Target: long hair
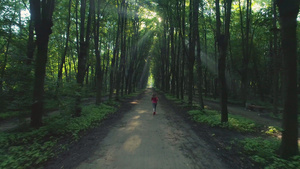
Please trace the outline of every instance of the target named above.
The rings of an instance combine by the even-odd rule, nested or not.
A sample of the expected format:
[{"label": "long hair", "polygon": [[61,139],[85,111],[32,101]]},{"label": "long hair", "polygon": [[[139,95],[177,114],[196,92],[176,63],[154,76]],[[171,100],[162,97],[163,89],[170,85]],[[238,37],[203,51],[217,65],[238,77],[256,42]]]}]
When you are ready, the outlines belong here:
[{"label": "long hair", "polygon": [[153,93],[152,96],[152,98],[156,97],[156,93]]}]

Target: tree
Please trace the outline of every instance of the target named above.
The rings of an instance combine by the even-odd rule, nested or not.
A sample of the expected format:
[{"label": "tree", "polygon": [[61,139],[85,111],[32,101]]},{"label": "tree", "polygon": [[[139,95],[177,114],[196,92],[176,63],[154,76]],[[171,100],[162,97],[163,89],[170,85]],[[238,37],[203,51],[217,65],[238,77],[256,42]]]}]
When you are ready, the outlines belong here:
[{"label": "tree", "polygon": [[217,27],[216,25],[217,31],[216,33],[217,35],[219,54],[218,71],[220,84],[221,100],[221,122],[227,122],[228,120],[227,99],[227,93],[226,78],[225,74],[226,66],[226,60],[227,50],[229,35],[229,31],[231,12],[231,8],[232,0],[227,0],[225,1],[226,5],[226,14],[225,21],[224,26],[225,24],[225,30],[224,34],[221,34],[220,30],[221,24],[220,17],[220,13],[219,0],[216,0],[216,13]]},{"label": "tree", "polygon": [[195,14],[196,10],[198,12],[195,8],[196,5],[195,0],[190,0],[190,5],[189,20],[190,24],[189,41],[189,51],[188,60],[188,64],[189,76],[188,74],[189,79],[188,86],[188,104],[192,106],[193,96],[194,76],[194,68],[195,56],[195,52],[196,34],[198,25],[196,25],[198,19],[196,13]]},{"label": "tree", "polygon": [[53,26],[52,19],[54,8],[55,0],[48,0],[50,1],[45,0],[39,1],[41,0],[30,0],[30,12],[32,16],[33,22],[35,28],[36,36],[37,52],[35,66],[34,89],[33,96],[33,100],[31,116],[31,127],[40,127],[42,124],[42,117],[44,110],[43,104],[44,96],[44,80],[46,72],[46,68],[48,49],[49,37],[52,32],[51,27]]},{"label": "tree", "polygon": [[101,67],[101,61],[99,45],[100,31],[100,0],[96,0],[96,5],[92,6],[94,13],[93,19],[94,23],[93,27],[94,39],[95,50],[96,62],[96,103],[98,106],[101,102],[102,90],[102,79],[103,75]]},{"label": "tree", "polygon": [[273,113],[276,114],[278,113],[279,87],[279,82],[280,64],[280,60],[278,50],[278,43],[277,38],[278,40],[277,33],[278,35],[277,22],[277,11],[276,0],[274,0],[272,1],[273,5],[273,8],[272,6],[273,12],[273,16],[274,14],[273,21],[273,29],[272,27],[273,35],[273,47],[272,54],[273,60],[272,58],[273,78],[272,80],[273,84]]},{"label": "tree", "polygon": [[115,74],[117,67],[117,60],[119,56],[120,41],[121,23],[121,8],[119,4],[119,1],[117,1],[118,13],[117,30],[116,35],[115,44],[113,52],[113,57],[111,62],[110,79],[110,88],[109,97],[110,101],[112,99],[113,91],[115,87]]},{"label": "tree", "polygon": [[138,12],[139,6],[136,0],[135,3],[135,11],[133,22],[133,31],[132,44],[131,57],[128,71],[127,82],[128,90],[128,94],[132,93],[133,89],[133,80],[134,68],[136,61],[138,53],[138,46],[139,28],[139,19]]},{"label": "tree", "polygon": [[90,0],[89,3],[89,11],[87,23],[85,23],[86,5],[86,0],[82,0],[81,2],[80,15],[81,19],[80,26],[80,46],[78,60],[78,70],[77,75],[78,93],[79,93],[76,99],[75,107],[75,116],[80,116],[81,114],[81,109],[80,105],[81,99],[81,92],[83,85],[84,79],[86,72],[87,57],[88,57],[90,41],[91,25],[91,17],[93,16],[93,12],[94,0]]},{"label": "tree", "polygon": [[200,40],[198,19],[199,13],[198,14],[199,4],[199,0],[195,0],[194,11],[196,20],[195,21],[195,25],[197,25],[196,30],[196,39],[197,53],[196,51],[197,57],[196,55],[197,66],[198,82],[197,82],[199,97],[199,103],[201,111],[203,108],[204,110],[204,106],[202,94],[202,80],[203,82],[202,69],[201,52],[201,47]]},{"label": "tree", "polygon": [[284,158],[288,158],[295,155],[299,154],[298,147],[298,140],[297,101],[297,46],[297,35],[296,31],[297,23],[297,16],[299,12],[299,0],[277,0],[278,10],[279,8],[281,31],[281,37],[283,58],[284,76],[284,103],[283,126],[282,139],[280,151],[280,155]]},{"label": "tree", "polygon": [[182,14],[181,14],[182,16],[180,22],[181,20],[181,25],[182,33],[180,35],[181,40],[181,44],[183,45],[182,57],[180,77],[181,77],[180,86],[180,91],[181,95],[180,97],[183,101],[184,97],[184,91],[185,93],[184,87],[184,83],[185,79],[184,81],[185,67],[185,62],[187,55],[187,51],[185,43],[186,39],[185,41],[185,24],[186,26],[185,21],[185,2],[187,1],[183,0],[182,5]]},{"label": "tree", "polygon": [[242,11],[241,4],[240,0],[239,1],[240,18],[241,24],[242,43],[243,58],[242,61],[241,80],[241,96],[244,107],[246,105],[248,89],[248,70],[250,58],[250,43],[249,45],[250,37],[249,39],[250,31],[250,26],[252,7],[251,8],[252,2],[252,0],[247,0],[246,5],[246,28],[244,33],[244,28]]},{"label": "tree", "polygon": [[[122,72],[126,73],[125,72],[125,63],[126,45],[126,38],[127,20],[127,5],[124,0],[121,1],[120,10],[120,15],[119,13],[120,21],[120,38],[121,48],[120,61],[119,68],[115,68],[119,70],[117,70],[116,89],[116,98],[118,101],[119,97],[119,94],[121,89],[121,85],[123,85],[124,74]],[[118,56],[117,59],[118,61]]]}]

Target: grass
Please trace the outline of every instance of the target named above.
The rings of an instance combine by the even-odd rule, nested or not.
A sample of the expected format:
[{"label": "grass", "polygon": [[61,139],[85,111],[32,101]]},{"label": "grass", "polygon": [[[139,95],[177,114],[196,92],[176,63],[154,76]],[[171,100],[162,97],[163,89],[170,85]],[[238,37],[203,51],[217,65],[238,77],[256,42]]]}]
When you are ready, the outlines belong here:
[{"label": "grass", "polygon": [[5,120],[10,119],[16,117],[18,117],[23,114],[23,112],[17,111],[10,111],[6,112],[0,113],[0,120]]},{"label": "grass", "polygon": [[280,140],[275,138],[271,138],[265,139],[267,138],[256,137],[258,138],[246,138],[246,139],[239,142],[240,144],[243,148],[243,153],[247,154],[254,161],[259,165],[262,166],[267,169],[298,169],[300,165],[300,155],[292,157],[293,158],[287,159],[283,159],[279,157],[277,152],[275,151],[279,150],[280,144]]},{"label": "grass", "polygon": [[227,123],[221,123],[221,115],[218,111],[214,110],[210,110],[204,109],[206,110],[192,110],[188,111],[188,114],[191,115],[192,119],[198,122],[207,124],[213,127],[218,126],[218,127],[227,128],[241,132],[252,132],[259,131],[259,127],[254,121],[243,118],[239,116],[229,114],[228,121]]},{"label": "grass", "polygon": [[18,131],[7,133],[0,133],[0,168],[31,168],[38,167],[42,163],[46,161],[50,158],[55,156],[58,152],[54,150],[60,150],[65,145],[58,145],[59,140],[66,136],[75,140],[81,137],[79,133],[93,127],[98,124],[110,114],[116,111],[116,107],[117,103],[113,102],[105,104],[101,104],[100,106],[92,105],[87,106],[83,108],[81,116],[76,118],[69,116],[63,115],[65,116],[60,115],[54,116],[47,119],[44,126],[38,129],[27,128],[25,131]]}]

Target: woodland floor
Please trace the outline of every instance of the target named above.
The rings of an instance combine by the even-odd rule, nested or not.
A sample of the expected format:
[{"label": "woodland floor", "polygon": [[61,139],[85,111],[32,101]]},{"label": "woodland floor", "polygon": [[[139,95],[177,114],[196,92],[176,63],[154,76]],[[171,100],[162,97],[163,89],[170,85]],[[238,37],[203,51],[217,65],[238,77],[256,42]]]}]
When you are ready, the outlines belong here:
[{"label": "woodland floor", "polygon": [[[247,134],[243,134],[225,129],[209,126],[192,121],[187,113],[187,109],[180,107],[173,102],[166,99],[163,95],[159,95],[159,101],[157,109],[157,115],[152,116],[152,105],[150,101],[152,90],[148,88],[144,93],[129,100],[124,100],[118,112],[110,116],[97,127],[84,134],[78,142],[71,143],[67,150],[54,159],[47,162],[43,168],[74,168],[83,169],[88,168],[95,169],[102,168],[109,169],[113,168],[132,169],[177,169],[187,168],[196,169],[200,168],[211,169],[217,168],[222,169],[261,168],[251,162],[248,157],[240,154],[240,147],[231,144],[234,139],[240,139],[246,137],[252,137],[255,135]],[[281,123],[279,120],[272,118],[263,113],[252,111],[248,111],[241,107],[229,104],[228,109],[230,114],[237,114],[253,120],[260,124],[267,126],[275,126],[280,127]],[[219,109],[219,103],[211,101],[205,101],[205,105],[213,109]],[[94,98],[85,100],[86,104],[90,102],[94,102]],[[13,128],[13,121],[5,123],[9,125]],[[1,122],[0,130],[5,130]]]},{"label": "woodland floor", "polygon": [[232,139],[245,137],[239,133],[217,128],[212,128],[205,125],[195,123],[190,119],[185,110],[176,106],[170,101],[166,100],[164,96],[158,96],[160,98],[157,109],[157,115],[152,116],[151,89],[147,89],[145,93],[137,97],[133,100],[126,100],[117,113],[107,119],[99,126],[93,129],[83,136],[80,140],[69,147],[69,150],[63,153],[56,158],[49,161],[45,164],[44,168],[53,169],[61,168],[94,169],[102,168],[109,169],[177,169],[212,169],[259,168],[259,166],[254,166],[247,157],[243,157],[239,152],[238,148],[234,147],[229,150],[226,147]]}]

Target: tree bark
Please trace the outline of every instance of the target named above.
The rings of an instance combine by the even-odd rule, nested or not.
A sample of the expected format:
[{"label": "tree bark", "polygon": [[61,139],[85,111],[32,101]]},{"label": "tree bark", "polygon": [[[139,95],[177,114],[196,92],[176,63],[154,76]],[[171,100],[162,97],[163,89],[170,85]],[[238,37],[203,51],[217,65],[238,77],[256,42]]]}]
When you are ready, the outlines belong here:
[{"label": "tree bark", "polygon": [[226,70],[226,60],[227,50],[229,35],[229,31],[231,12],[231,8],[232,0],[225,0],[226,6],[225,29],[223,36],[220,32],[220,27],[221,23],[220,18],[220,13],[219,0],[216,0],[216,9],[217,29],[217,35],[219,54],[218,69],[220,85],[221,99],[221,122],[228,122],[227,98],[227,93],[226,78],[225,74]]},{"label": "tree bark", "polygon": [[296,30],[297,24],[297,16],[299,12],[299,0],[277,0],[278,10],[279,8],[281,31],[281,37],[283,58],[284,74],[284,104],[283,125],[282,140],[280,150],[280,155],[284,158],[288,158],[298,154],[299,153],[298,146],[298,123],[297,119],[298,114],[297,109],[297,50],[297,34]]},{"label": "tree bark", "polygon": [[189,47],[188,64],[189,68],[188,66],[189,73],[188,78],[189,76],[188,89],[188,103],[191,107],[193,100],[193,96],[194,78],[194,71],[195,53],[195,39],[196,33],[195,35],[197,25],[196,24],[196,20],[199,18],[196,18],[195,11],[195,0],[190,0],[190,7],[189,20],[190,24],[189,41]]},{"label": "tree bark", "polygon": [[126,14],[127,8],[125,2],[125,0],[122,0],[120,8],[120,12],[119,16],[121,21],[120,33],[121,50],[120,59],[120,64],[118,68],[117,74],[116,85],[116,100],[119,100],[120,91],[122,83],[122,72],[125,71],[125,63],[126,45]]},{"label": "tree bark", "polygon": [[[54,0],[50,1],[42,0],[44,1],[36,0],[30,0],[30,10],[32,17],[36,33],[37,51],[36,61],[35,66],[34,87],[33,96],[33,100],[31,116],[31,126],[37,128],[42,126],[42,117],[44,110],[43,104],[44,96],[44,81],[46,69],[47,58],[49,37],[52,32],[51,28],[53,25],[52,21],[52,17],[54,9]],[[42,8],[42,13],[40,12]]]},{"label": "tree bark", "polygon": [[175,51],[174,34],[174,26],[173,21],[174,23],[172,16],[172,14],[169,15],[171,15],[170,18],[170,32],[169,30],[170,37],[171,53],[171,73],[170,71],[171,77],[171,94],[175,95],[175,62],[176,64],[175,59]]},{"label": "tree bark", "polygon": [[279,57],[277,43],[278,45],[277,28],[277,17],[276,0],[273,0],[273,16],[274,14],[273,23],[273,29],[272,27],[273,33],[273,49],[272,53],[273,59],[272,57],[273,65],[273,77],[272,81],[273,93],[273,112],[274,114],[278,114],[279,92],[279,75],[280,65],[280,61]]},{"label": "tree bark", "polygon": [[[115,47],[113,52],[113,56],[111,65],[110,78],[110,90],[109,97],[110,101],[112,99],[113,91],[115,87],[114,81],[115,75],[116,70],[115,72],[115,70],[117,66],[115,65],[117,65],[116,60],[118,58],[119,50],[120,33],[121,20],[120,16],[118,18],[117,32],[116,35]],[[120,7],[118,7],[118,15],[120,15],[120,11]]]},{"label": "tree bark", "polygon": [[96,58],[96,105],[98,105],[101,103],[102,91],[102,73],[101,64],[100,49],[99,45],[100,31],[100,0],[97,0],[94,6],[92,7],[94,12],[94,16],[93,18],[94,24],[93,28],[94,36],[95,54]]},{"label": "tree bark", "polygon": [[195,0],[194,9],[195,26],[195,39],[197,50],[197,54],[196,58],[197,64],[197,70],[198,80],[197,84],[198,88],[199,100],[200,110],[204,109],[204,106],[202,92],[203,85],[202,80],[203,82],[202,69],[201,52],[200,38],[199,33],[199,25],[198,21],[199,11],[198,13],[199,5],[199,0]]},{"label": "tree bark", "polygon": [[185,64],[186,54],[187,52],[185,42],[185,15],[186,17],[185,12],[185,2],[187,1],[183,0],[182,6],[183,10],[181,24],[182,30],[181,39],[183,47],[183,52],[182,56],[181,69],[180,78],[181,76],[180,88],[181,94],[180,96],[181,100],[184,100],[184,83],[185,79],[184,81]]},{"label": "tree bark", "polygon": [[250,57],[250,51],[249,40],[250,30],[251,12],[252,7],[251,9],[252,0],[247,0],[246,9],[246,27],[245,34],[244,36],[243,23],[243,19],[240,2],[239,0],[240,16],[241,23],[242,41],[243,58],[242,62],[241,79],[241,96],[244,107],[246,105],[248,89],[248,68]]},{"label": "tree bark", "polygon": [[32,15],[30,16],[29,25],[29,32],[27,44],[27,59],[26,63],[27,65],[31,65],[32,62],[34,57],[34,52],[36,45],[35,47],[34,38],[34,27],[33,22]]}]

